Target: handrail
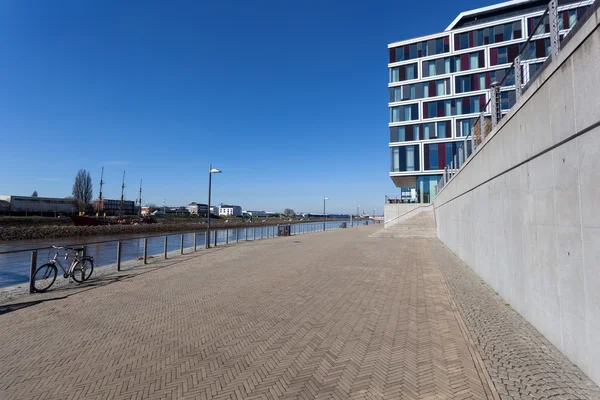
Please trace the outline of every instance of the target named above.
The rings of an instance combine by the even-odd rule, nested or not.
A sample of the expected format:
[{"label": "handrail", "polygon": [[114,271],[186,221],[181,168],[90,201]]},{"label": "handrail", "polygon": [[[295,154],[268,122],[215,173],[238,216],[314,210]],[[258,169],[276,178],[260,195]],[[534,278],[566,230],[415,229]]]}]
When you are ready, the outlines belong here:
[{"label": "handrail", "polygon": [[387,221],[384,221],[384,225],[395,220],[420,208],[425,208],[430,207],[434,204],[432,203],[429,204],[425,206],[419,206],[414,208],[409,211],[395,217]]}]

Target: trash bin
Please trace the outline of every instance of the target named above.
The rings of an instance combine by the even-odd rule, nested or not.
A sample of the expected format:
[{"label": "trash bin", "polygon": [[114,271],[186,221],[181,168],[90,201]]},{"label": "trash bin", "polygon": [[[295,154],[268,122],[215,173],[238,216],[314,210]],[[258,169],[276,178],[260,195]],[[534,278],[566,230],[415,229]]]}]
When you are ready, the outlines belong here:
[{"label": "trash bin", "polygon": [[290,225],[278,225],[278,236],[290,236]]},{"label": "trash bin", "polygon": [[347,228],[347,224],[348,223],[345,222],[341,223],[340,228]]}]

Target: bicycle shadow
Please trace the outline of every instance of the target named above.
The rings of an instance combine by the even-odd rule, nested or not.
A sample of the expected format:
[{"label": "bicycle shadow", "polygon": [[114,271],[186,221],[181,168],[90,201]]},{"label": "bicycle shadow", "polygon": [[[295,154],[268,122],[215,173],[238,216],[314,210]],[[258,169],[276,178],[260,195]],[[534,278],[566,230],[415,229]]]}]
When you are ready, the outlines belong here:
[{"label": "bicycle shadow", "polygon": [[59,296],[61,297],[56,297],[44,299],[40,299],[31,301],[2,305],[0,305],[0,315],[6,314],[11,312],[16,311],[33,306],[37,305],[44,302],[58,300],[65,299],[69,296]]}]

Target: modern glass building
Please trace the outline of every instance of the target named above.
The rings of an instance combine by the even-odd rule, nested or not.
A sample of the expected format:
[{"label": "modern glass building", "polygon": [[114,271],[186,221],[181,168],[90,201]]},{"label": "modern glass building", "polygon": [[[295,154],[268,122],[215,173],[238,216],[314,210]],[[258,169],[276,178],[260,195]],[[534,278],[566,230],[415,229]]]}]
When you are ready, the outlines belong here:
[{"label": "modern glass building", "polygon": [[[389,84],[390,177],[403,194],[416,191],[417,202],[431,202],[435,196],[437,184],[445,167],[456,154],[458,144],[470,132],[472,120],[483,112],[489,113],[485,106],[489,98],[489,91],[492,81],[500,82],[509,71],[512,62],[548,7],[548,1],[514,0],[495,5],[464,12],[457,16],[444,32],[389,44]],[[526,52],[532,56],[522,62],[524,82],[545,61],[550,52],[550,27],[546,17],[545,25],[541,23]],[[571,29],[593,1],[559,1],[558,13],[561,38]],[[501,101],[503,113],[508,111],[514,98],[510,93],[515,91],[514,76],[511,71],[501,89]]]}]

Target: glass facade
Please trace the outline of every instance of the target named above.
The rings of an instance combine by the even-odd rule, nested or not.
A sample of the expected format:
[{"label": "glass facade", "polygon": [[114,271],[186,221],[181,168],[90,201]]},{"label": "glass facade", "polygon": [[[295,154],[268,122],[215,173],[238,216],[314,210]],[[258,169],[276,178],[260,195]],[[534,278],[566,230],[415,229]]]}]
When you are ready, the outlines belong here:
[{"label": "glass facade", "polygon": [[389,63],[399,62],[429,56],[446,53],[450,51],[449,36],[447,36],[440,38],[432,39],[420,42],[408,44],[394,48],[389,49]]},{"label": "glass facade", "polygon": [[419,119],[419,104],[412,104],[410,105],[398,106],[390,108],[391,118],[390,117],[391,122],[399,122],[415,120]]},{"label": "glass facade", "polygon": [[426,175],[422,176],[417,176],[417,191],[418,201],[421,203],[428,203],[432,202],[435,197],[437,193],[437,186],[442,175]]},{"label": "glass facade", "polygon": [[449,95],[450,93],[450,79],[441,79],[443,80],[438,80],[413,84],[409,84],[390,88],[390,102],[395,102],[440,96]]},{"label": "glass facade", "polygon": [[458,146],[461,142],[446,142],[444,143],[428,143],[424,144],[423,158],[424,160],[424,171],[437,170],[443,170],[453,158],[456,153]]},{"label": "glass facade", "polygon": [[485,67],[485,55],[484,50],[480,51],[448,57],[425,61],[422,64],[422,73],[423,77],[437,76],[437,75],[460,72]]},{"label": "glass facade", "polygon": [[409,64],[396,67],[389,68],[390,77],[389,75],[389,82],[391,83],[400,82],[408,80],[417,79],[418,77],[418,71],[417,64],[416,63],[412,64]]},{"label": "glass facade", "polygon": [[452,99],[427,102],[423,103],[423,119],[442,117],[475,113],[478,113],[484,110],[486,102],[486,94],[481,94],[481,95]]},{"label": "glass facade", "polygon": [[[403,63],[404,65],[389,67],[389,83],[397,83],[389,91],[390,125],[390,135],[391,176],[405,176],[411,179],[394,179],[395,183],[412,181],[410,190],[417,193],[418,201],[426,202],[433,200],[441,171],[449,164],[472,131],[475,118],[482,113],[487,124],[490,119],[490,108],[486,109],[491,83],[503,83],[500,94],[501,108],[504,115],[516,102],[514,70],[509,67],[524,46],[522,54],[522,83],[527,83],[537,72],[550,52],[550,40],[548,20],[541,21],[541,16],[532,17],[543,12],[545,4],[537,4],[525,9],[521,5],[509,6],[494,11],[484,12],[459,23],[456,30],[440,33],[438,38],[427,40],[420,39],[389,49],[389,63]],[[574,9],[562,10],[568,3],[560,3],[558,14],[561,40],[582,17],[589,5]],[[540,20],[539,36],[525,45],[526,39]],[[432,174],[427,176],[415,175],[416,172]],[[468,32],[456,32],[466,28]],[[467,147],[472,146],[467,139]]]},{"label": "glass facade", "polygon": [[419,145],[407,145],[409,146],[391,147],[391,166],[390,171],[394,172],[420,171],[419,150]]},{"label": "glass facade", "polygon": [[393,127],[390,128],[390,142],[404,142],[418,140],[425,140],[445,138],[452,138],[451,121],[439,121],[437,122],[409,125],[405,125]]},{"label": "glass facade", "polygon": [[519,39],[523,38],[522,31],[521,20],[509,23],[462,33],[454,34],[454,51],[466,49],[474,47],[492,44],[510,40]]}]

